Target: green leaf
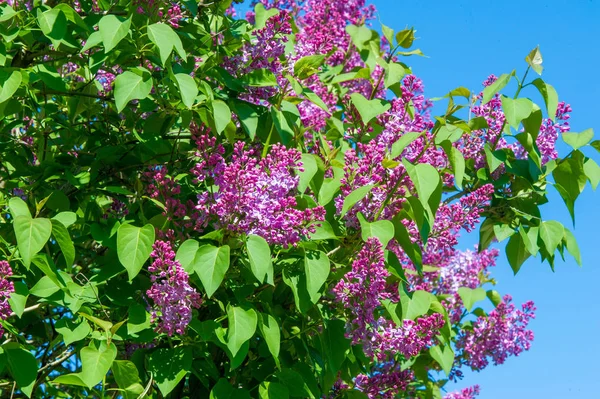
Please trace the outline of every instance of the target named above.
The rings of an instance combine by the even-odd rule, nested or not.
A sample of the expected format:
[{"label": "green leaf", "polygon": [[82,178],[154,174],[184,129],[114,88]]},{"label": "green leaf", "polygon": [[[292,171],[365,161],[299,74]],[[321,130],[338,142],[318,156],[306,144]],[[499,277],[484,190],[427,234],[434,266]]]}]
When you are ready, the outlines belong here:
[{"label": "green leaf", "polygon": [[574,205],[575,201],[583,190],[587,182],[587,177],[581,159],[571,157],[563,160],[552,172],[555,183],[555,187],[565,202],[573,220],[574,220]]},{"label": "green leaf", "polygon": [[450,162],[453,169],[454,175],[454,180],[457,187],[462,190],[462,183],[464,178],[465,168],[465,160],[460,150],[453,146],[450,146],[450,152],[451,153],[447,154]]},{"label": "green leaf", "polygon": [[135,334],[150,328],[151,326],[151,318],[150,314],[142,304],[135,303],[130,305],[128,310],[127,329],[128,334]]},{"label": "green leaf", "polygon": [[482,300],[486,298],[486,292],[481,288],[472,289],[467,287],[461,287],[457,290],[467,311],[471,311],[475,303]]},{"label": "green leaf", "polygon": [[398,45],[406,49],[410,48],[412,45],[415,38],[414,36],[414,32],[415,32],[413,28],[409,29],[406,29],[401,31],[396,34],[396,40]]},{"label": "green leaf", "polygon": [[283,369],[276,374],[277,377],[282,384],[286,386],[289,391],[290,396],[293,397],[307,398],[312,396],[302,376],[297,372],[291,369]]},{"label": "green leaf", "polygon": [[17,197],[12,197],[9,201],[9,207],[12,217],[15,218],[19,216],[27,216],[30,218],[32,217],[28,207],[26,203],[21,198]]},{"label": "green leaf", "polygon": [[127,18],[127,19],[110,14],[104,16],[98,23],[98,31],[100,34],[105,51],[107,53],[117,46],[128,34],[131,24],[131,18]]},{"label": "green leaf", "polygon": [[372,223],[367,221],[366,220],[363,215],[359,213],[358,216],[361,228],[361,236],[364,242],[371,237],[376,237],[379,241],[384,249],[386,248],[389,242],[394,236],[395,231],[394,226],[392,222],[388,220],[380,220]]},{"label": "green leaf", "polygon": [[265,27],[267,20],[274,16],[279,14],[279,9],[275,8],[266,9],[263,3],[258,2],[255,7],[255,29],[261,29]]},{"label": "green leaf", "polygon": [[294,76],[302,80],[307,78],[317,73],[319,69],[323,64],[325,60],[325,55],[320,54],[316,55],[311,55],[303,57],[294,63]]},{"label": "green leaf", "polygon": [[394,62],[390,62],[387,66],[385,72],[385,77],[384,84],[386,88],[388,88],[394,85],[399,83],[406,74],[406,70],[403,66],[399,64]]},{"label": "green leaf", "polygon": [[46,298],[59,291],[60,287],[56,283],[55,281],[48,276],[44,276],[30,289],[30,294],[42,298]]},{"label": "green leaf", "polygon": [[270,352],[275,360],[276,364],[279,364],[280,341],[281,337],[280,328],[275,318],[268,314],[263,313],[259,313],[259,318],[258,325],[260,332],[264,339]]},{"label": "green leaf", "polygon": [[248,86],[255,87],[269,87],[278,85],[277,79],[275,75],[272,71],[262,68],[258,68],[260,69],[255,69],[244,75],[243,80]]},{"label": "green leaf", "polygon": [[345,322],[341,320],[327,320],[325,326],[325,328],[322,334],[322,343],[331,372],[335,373],[341,369],[347,353],[351,346],[350,340],[346,337],[345,332],[346,334]]},{"label": "green leaf", "polygon": [[[401,221],[399,218],[395,217],[392,221],[394,228],[394,237],[398,243],[413,263],[414,267],[418,272],[422,272],[422,252],[421,248],[417,243],[413,243],[407,228]],[[396,266],[402,268],[394,254]]]},{"label": "green leaf", "polygon": [[287,387],[277,382],[263,381],[259,387],[259,399],[289,399],[289,391]]},{"label": "green leaf", "polygon": [[29,269],[33,256],[37,254],[44,246],[50,237],[52,230],[52,224],[49,219],[41,218],[32,219],[28,216],[21,215],[16,217],[14,220],[13,226],[20,254],[26,267]]},{"label": "green leaf", "polygon": [[199,247],[199,242],[192,239],[188,239],[181,244],[177,251],[175,260],[177,260],[188,274],[192,273],[194,270],[194,260]]},{"label": "green leaf", "polygon": [[62,335],[65,345],[69,345],[75,342],[81,341],[89,335],[92,331],[90,327],[88,322],[83,318],[78,321],[74,319],[66,317],[62,317],[61,319],[56,322],[55,327],[56,331]]},{"label": "green leaf", "polygon": [[179,73],[174,75],[180,92],[181,98],[183,103],[186,107],[191,109],[197,96],[199,92],[197,85],[193,77],[187,74]]},{"label": "green leaf", "polygon": [[593,129],[587,129],[580,133],[568,132],[562,133],[563,140],[575,150],[576,150],[590,143],[594,136]]},{"label": "green leaf", "polygon": [[538,90],[542,96],[545,102],[547,111],[548,117],[554,121],[556,118],[556,114],[558,106],[558,95],[554,87],[549,84],[544,82],[540,77],[531,82]]},{"label": "green leaf", "polygon": [[173,49],[185,60],[187,56],[182,44],[181,40],[177,34],[169,25],[160,22],[148,26],[147,29],[149,39],[158,47],[162,65],[164,66]]},{"label": "green leaf", "polygon": [[137,367],[132,361],[126,360],[115,360],[112,365],[111,369],[115,379],[120,389],[124,390],[124,399],[137,399],[142,393],[144,391]]},{"label": "green leaf", "polygon": [[407,172],[413,183],[418,194],[419,200],[425,209],[430,210],[430,216],[434,217],[440,202],[442,187],[442,182],[438,172],[435,167],[429,164],[421,163],[414,165],[404,159],[403,162]]},{"label": "green leaf", "polygon": [[364,124],[368,124],[372,119],[382,114],[391,108],[391,105],[383,100],[379,99],[369,100],[359,93],[352,93],[350,97],[351,97],[351,101],[359,113]]},{"label": "green leaf", "polygon": [[486,87],[483,91],[482,105],[488,103],[494,96],[497,93],[505,87],[509,82],[511,78],[515,72],[514,71],[509,74],[503,74],[493,83],[489,86]]},{"label": "green leaf", "polygon": [[564,227],[564,235],[563,240],[568,251],[573,257],[576,261],[579,266],[583,265],[580,252],[579,247],[575,238],[572,232],[568,229]]},{"label": "green leaf", "polygon": [[222,378],[215,385],[212,389],[210,393],[209,399],[252,399],[249,393],[246,389],[240,388],[234,388],[226,379]]},{"label": "green leaf", "polygon": [[340,217],[344,217],[344,216],[356,203],[360,201],[366,197],[373,187],[373,184],[369,184],[360,187],[351,192],[344,200],[341,212],[340,213]]},{"label": "green leaf", "polygon": [[121,112],[131,100],[143,100],[150,94],[153,84],[151,75],[145,73],[141,76],[131,71],[127,71],[122,74],[117,76],[114,83],[114,89],[115,103],[117,108],[117,112]]},{"label": "green leaf", "polygon": [[175,348],[161,348],[154,351],[148,356],[148,368],[160,390],[163,396],[167,396],[179,383],[191,369],[193,360],[192,351],[180,346]]},{"label": "green leaf", "polygon": [[150,256],[155,239],[155,232],[154,228],[150,223],[140,228],[129,224],[123,224],[118,228],[117,235],[117,252],[119,260],[127,271],[130,281],[139,274],[144,264]]},{"label": "green leaf", "polygon": [[528,117],[532,113],[533,109],[533,105],[532,101],[526,98],[511,99],[511,98],[502,95],[501,99],[502,103],[502,107],[506,117],[506,121],[514,128],[517,129],[522,120]]},{"label": "green leaf", "polygon": [[539,49],[539,46],[538,46],[530,52],[526,57],[525,60],[538,75],[542,75],[543,68],[542,64],[543,60],[542,55]]},{"label": "green leaf", "polygon": [[223,132],[231,120],[231,112],[229,108],[226,103],[220,100],[211,101],[211,105],[213,113],[215,124],[216,129],[219,134]]},{"label": "green leaf", "polygon": [[307,289],[311,302],[316,303],[320,299],[321,295],[319,292],[324,283],[325,283],[330,272],[330,263],[329,259],[325,253],[321,251],[310,251],[306,250],[304,258],[304,269],[306,276],[306,283]]},{"label": "green leaf", "polygon": [[77,221],[77,216],[74,212],[70,212],[66,211],[68,212],[61,212],[54,216],[52,219],[60,222],[67,228],[73,224]]},{"label": "green leaf", "polygon": [[382,32],[388,43],[389,43],[390,47],[393,47],[395,33],[393,29],[383,24],[381,24]]},{"label": "green leaf", "polygon": [[256,134],[256,131],[258,127],[259,115],[255,108],[251,105],[241,101],[237,101],[239,102],[235,102],[235,111],[238,116],[241,123],[244,128],[248,134],[249,138],[253,140]]},{"label": "green leaf", "polygon": [[59,221],[51,218],[52,228],[52,233],[61,250],[66,262],[67,266],[72,266],[74,262],[75,258],[75,250],[73,242],[66,227]]},{"label": "green leaf", "polygon": [[211,245],[204,245],[199,248],[194,259],[194,270],[198,275],[209,299],[219,287],[230,265],[230,247],[226,245],[220,247],[216,247]]},{"label": "green leaf", "polygon": [[430,346],[429,353],[434,360],[440,365],[446,374],[449,375],[453,365],[455,356],[452,348],[448,345],[440,346],[442,345]]},{"label": "green leaf", "polygon": [[266,278],[273,285],[273,264],[272,264],[270,248],[266,240],[258,235],[250,234],[246,242],[246,246],[249,258],[250,267],[254,275],[260,283],[264,282]]},{"label": "green leaf", "polygon": [[403,154],[404,149],[414,142],[417,139],[422,136],[423,133],[419,132],[406,132],[395,142],[392,145],[390,156],[391,159],[394,159]]},{"label": "green leaf", "polygon": [[18,388],[28,397],[32,397],[32,394],[38,371],[38,364],[36,359],[32,353],[14,343],[4,344],[3,347],[9,372],[12,376],[14,382],[16,382]]},{"label": "green leaf", "polygon": [[93,340],[89,346],[82,348],[80,354],[82,366],[82,370],[79,374],[81,379],[89,389],[101,382],[110,369],[113,362],[116,358],[117,354],[117,349],[114,343],[107,344],[104,340],[96,345]]},{"label": "green leaf", "polygon": [[9,75],[5,72],[0,72],[0,104],[6,101],[12,97],[18,89],[22,81],[22,75],[20,71],[16,70]]},{"label": "green leaf", "polygon": [[14,281],[14,292],[11,293],[8,302],[13,312],[14,312],[20,319],[24,311],[29,293],[27,285],[21,281]]},{"label": "green leaf", "polygon": [[245,309],[229,305],[227,307],[228,328],[227,335],[227,346],[234,358],[243,344],[252,338],[256,330],[258,320],[256,311],[253,309]]},{"label": "green leaf", "polygon": [[310,183],[313,178],[318,171],[318,166],[313,154],[302,154],[302,166],[303,170],[299,172],[298,193],[304,194]]},{"label": "green leaf", "polygon": [[43,34],[50,39],[58,41],[65,38],[67,31],[67,19],[65,14],[58,8],[53,8],[43,12],[39,9],[37,11],[37,21]]},{"label": "green leaf", "polygon": [[414,292],[411,299],[405,294],[401,291],[401,302],[402,318],[412,320],[427,313],[430,307],[432,299],[432,295],[426,291],[418,290]]},{"label": "green leaf", "polygon": [[81,379],[81,373],[70,373],[72,374],[68,374],[60,375],[53,380],[52,383],[57,384],[70,385],[86,387],[87,386],[85,382]]},{"label": "green leaf", "polygon": [[502,299],[501,295],[495,290],[488,290],[486,294],[486,295],[490,300],[494,306],[495,307],[497,307],[500,302],[501,304]]},{"label": "green leaf", "polygon": [[520,234],[516,234],[510,237],[508,244],[506,246],[506,254],[510,265],[515,275],[517,274],[525,260],[529,258],[530,254],[527,250],[522,238]]},{"label": "green leaf", "polygon": [[587,159],[584,163],[583,169],[594,191],[600,182],[600,166],[592,159]]},{"label": "green leaf", "polygon": [[562,224],[556,221],[545,221],[541,223],[539,231],[539,235],[542,240],[549,255],[553,255],[560,242],[561,242],[565,233],[564,228]]}]

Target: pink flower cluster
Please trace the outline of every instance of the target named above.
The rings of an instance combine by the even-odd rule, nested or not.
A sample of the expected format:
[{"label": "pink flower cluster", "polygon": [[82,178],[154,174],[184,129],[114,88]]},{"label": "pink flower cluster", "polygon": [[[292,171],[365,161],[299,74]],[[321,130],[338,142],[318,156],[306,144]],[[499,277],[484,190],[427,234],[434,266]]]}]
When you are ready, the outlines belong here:
[{"label": "pink flower cluster", "polygon": [[444,399],[473,399],[478,396],[479,396],[480,391],[480,387],[478,385],[474,385],[474,386],[462,389],[462,390],[455,392],[450,393],[444,396]]},{"label": "pink flower cluster", "polygon": [[155,241],[151,255],[154,260],[148,270],[151,274],[152,287],[147,290],[147,295],[155,303],[152,312],[152,321],[157,322],[156,331],[170,336],[175,333],[183,334],[192,317],[192,308],[199,308],[202,302],[201,296],[188,282],[189,276],[175,258],[176,254],[172,249],[170,244],[164,241]]},{"label": "pink flower cluster", "polygon": [[[2,260],[0,263],[0,320],[6,320],[10,316],[11,312],[11,308],[8,300],[14,291],[14,283],[7,278],[12,277],[12,269],[7,261]],[[4,329],[0,323],[0,338],[4,333]]]},{"label": "pink flower cluster", "polygon": [[464,358],[463,362],[475,370],[480,370],[486,367],[491,359],[494,365],[502,364],[511,355],[517,356],[524,351],[529,349],[534,336],[532,331],[526,329],[530,320],[535,317],[534,313],[536,309],[533,302],[529,301],[522,305],[522,310],[518,309],[511,303],[512,299],[509,295],[505,295],[502,302],[486,317],[481,315],[473,324],[472,329],[466,329],[461,332],[456,344],[457,349],[461,351]]},{"label": "pink flower cluster", "polygon": [[362,344],[365,354],[378,361],[384,363],[396,354],[400,354],[407,358],[415,356],[426,347],[430,346],[434,337],[444,324],[443,316],[437,313],[415,320],[403,320],[402,326],[396,326],[393,322],[377,316],[382,300],[391,297],[386,291],[386,278],[390,275],[385,267],[383,249],[381,244],[377,238],[369,238],[357,256],[352,265],[352,270],[345,275],[336,285],[333,290],[336,300],[345,307],[347,315],[347,334],[354,344]]},{"label": "pink flower cluster", "polygon": [[[193,171],[199,183],[211,177],[212,183],[219,189],[206,191],[199,195],[196,208],[200,213],[197,228],[202,229],[212,218],[215,229],[225,229],[234,234],[242,233],[259,235],[272,244],[287,246],[296,244],[304,236],[315,231],[313,222],[324,220],[325,210],[322,206],[301,210],[297,209],[296,196],[299,178],[295,173],[302,168],[300,152],[294,149],[288,149],[281,145],[274,145],[266,156],[261,158],[257,148],[245,149],[244,142],[239,142],[234,145],[234,150],[229,163],[222,157],[220,148],[216,148],[199,162]],[[209,139],[201,139],[206,145],[215,144]]]},{"label": "pink flower cluster", "polygon": [[391,399],[396,398],[399,392],[405,392],[411,382],[415,380],[414,373],[410,370],[401,370],[399,366],[392,363],[388,363],[380,366],[376,371],[369,375],[365,374],[358,375],[355,380],[355,387],[365,393],[371,399]]}]

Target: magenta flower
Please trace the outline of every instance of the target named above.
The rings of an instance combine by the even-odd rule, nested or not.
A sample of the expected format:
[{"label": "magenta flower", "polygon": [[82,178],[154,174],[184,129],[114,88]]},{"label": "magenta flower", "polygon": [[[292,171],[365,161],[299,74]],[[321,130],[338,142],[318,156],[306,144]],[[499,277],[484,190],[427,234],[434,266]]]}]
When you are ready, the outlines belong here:
[{"label": "magenta flower", "polygon": [[[5,320],[12,314],[10,305],[8,301],[11,295],[15,291],[13,282],[8,279],[13,273],[11,267],[7,261],[2,260],[0,263],[0,320]],[[1,324],[0,327],[0,337],[4,334],[4,330]]]}]

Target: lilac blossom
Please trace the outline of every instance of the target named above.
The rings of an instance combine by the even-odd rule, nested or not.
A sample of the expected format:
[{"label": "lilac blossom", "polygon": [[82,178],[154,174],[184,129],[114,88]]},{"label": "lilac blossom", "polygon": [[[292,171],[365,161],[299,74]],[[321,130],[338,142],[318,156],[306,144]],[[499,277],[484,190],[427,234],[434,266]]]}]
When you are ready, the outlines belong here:
[{"label": "lilac blossom", "polygon": [[183,334],[192,317],[192,308],[199,308],[202,302],[201,296],[188,282],[189,276],[175,258],[175,253],[168,242],[162,241],[155,241],[151,255],[154,260],[148,270],[151,274],[152,285],[147,291],[147,295],[154,303],[152,310],[152,321],[157,323],[155,330],[161,333],[165,333],[170,336],[175,333]]},{"label": "lilac blossom", "polygon": [[[9,279],[13,274],[12,269],[7,261],[3,260],[0,263],[0,320],[6,320],[11,314],[11,308],[8,299],[10,298],[11,294],[15,292],[14,285]],[[0,338],[4,333],[4,328],[0,323]]]},{"label": "lilac blossom", "polygon": [[473,385],[475,386],[465,388],[459,391],[453,392],[445,395],[443,399],[473,399],[478,396],[479,396],[480,390],[480,389],[479,385]]}]

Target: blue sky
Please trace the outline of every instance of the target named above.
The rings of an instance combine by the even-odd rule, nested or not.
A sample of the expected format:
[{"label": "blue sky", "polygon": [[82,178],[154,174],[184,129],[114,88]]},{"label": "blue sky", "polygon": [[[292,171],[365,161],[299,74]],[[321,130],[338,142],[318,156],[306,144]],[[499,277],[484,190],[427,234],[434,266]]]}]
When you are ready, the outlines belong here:
[{"label": "blue sky", "polygon": [[[461,85],[478,91],[484,79],[491,73],[498,75],[516,69],[521,78],[526,66],[524,58],[532,48],[539,44],[544,60],[543,78],[557,89],[559,97],[572,105],[571,130],[578,132],[592,126],[600,137],[600,127],[596,121],[599,109],[600,88],[597,72],[600,61],[600,2],[590,0],[559,1],[515,0],[503,1],[422,1],[374,0],[380,21],[396,30],[412,26],[418,31],[415,46],[421,48],[428,58],[411,57],[405,60],[424,81],[427,97],[438,97]],[[482,388],[480,399],[529,399],[533,398],[562,399],[598,398],[596,362],[600,355],[600,308],[598,304],[599,260],[600,191],[595,193],[588,186],[576,204],[576,226],[574,231],[579,243],[584,263],[581,269],[570,258],[564,263],[559,259],[554,273],[537,259],[529,259],[515,278],[503,254],[493,273],[498,283],[496,289],[503,293],[510,293],[518,305],[530,299],[534,301],[538,309],[536,318],[530,325],[536,334],[532,349],[500,366],[491,366],[479,373],[468,373],[457,388],[478,383]],[[570,227],[569,216],[560,198],[551,190],[550,203],[542,208],[544,218],[558,220]],[[535,91],[525,89],[521,94],[543,104]],[[472,237],[463,237],[462,246],[467,249],[476,240]],[[600,156],[588,150],[587,154],[598,160]],[[379,22],[374,22],[372,27],[379,30]],[[561,146],[563,156],[567,149]]]}]

